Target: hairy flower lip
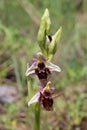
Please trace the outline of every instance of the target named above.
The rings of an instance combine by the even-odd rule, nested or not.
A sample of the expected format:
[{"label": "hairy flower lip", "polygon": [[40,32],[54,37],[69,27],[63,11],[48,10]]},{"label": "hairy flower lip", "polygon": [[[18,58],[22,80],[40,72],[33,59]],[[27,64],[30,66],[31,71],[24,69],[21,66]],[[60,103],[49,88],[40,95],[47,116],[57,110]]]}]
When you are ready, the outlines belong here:
[{"label": "hairy flower lip", "polygon": [[53,99],[50,92],[43,91],[45,92],[41,93],[40,94],[39,101],[42,105],[45,110],[50,111],[53,109]]}]

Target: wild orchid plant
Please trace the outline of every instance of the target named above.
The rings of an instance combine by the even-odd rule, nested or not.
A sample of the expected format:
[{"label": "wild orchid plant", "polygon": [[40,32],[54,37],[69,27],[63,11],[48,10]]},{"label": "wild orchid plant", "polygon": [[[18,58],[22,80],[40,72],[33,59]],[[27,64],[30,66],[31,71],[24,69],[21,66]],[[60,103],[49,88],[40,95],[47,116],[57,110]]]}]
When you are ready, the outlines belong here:
[{"label": "wild orchid plant", "polygon": [[[60,39],[62,29],[60,26],[60,28],[55,34],[51,36],[49,33],[51,22],[49,17],[49,13],[48,9],[46,9],[43,16],[42,17],[40,27],[38,34],[38,41],[39,47],[40,47],[42,52],[38,52],[36,55],[36,58],[33,58],[33,64],[29,67],[27,68],[26,72],[26,76],[29,76],[33,74],[37,75],[38,78],[40,82],[41,86],[39,89],[39,92],[38,92],[29,100],[28,105],[29,106],[33,103],[37,102],[38,103],[37,106],[35,105],[36,108],[34,109],[36,110],[35,113],[35,130],[39,130],[40,129],[39,124],[40,126],[39,118],[40,120],[40,105],[42,105],[44,109],[48,111],[52,111],[53,109],[53,98],[52,93],[53,95],[54,87],[50,84],[52,84],[51,81],[48,80],[48,76],[54,71],[57,72],[61,72],[61,71],[60,67],[56,65],[49,61],[53,60],[52,59],[54,55],[57,50],[57,45]],[[27,86],[29,87],[29,91],[31,91],[31,86]],[[30,82],[29,80],[28,82]]]}]

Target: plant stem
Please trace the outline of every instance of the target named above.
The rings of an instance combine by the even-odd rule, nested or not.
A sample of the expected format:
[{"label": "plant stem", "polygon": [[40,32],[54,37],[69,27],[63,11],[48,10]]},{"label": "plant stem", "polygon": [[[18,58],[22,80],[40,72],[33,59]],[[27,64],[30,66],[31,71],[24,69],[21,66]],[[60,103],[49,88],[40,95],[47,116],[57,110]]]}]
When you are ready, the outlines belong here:
[{"label": "plant stem", "polygon": [[34,130],[40,130],[40,105],[41,104],[37,103],[35,105],[35,119]]},{"label": "plant stem", "polygon": [[[40,130],[40,104],[38,103],[36,103],[34,107],[34,113],[35,119],[34,126],[34,130]],[[28,88],[28,100],[29,98],[30,100],[34,93],[33,86],[32,83],[33,85],[33,83],[30,77],[27,78]]]}]

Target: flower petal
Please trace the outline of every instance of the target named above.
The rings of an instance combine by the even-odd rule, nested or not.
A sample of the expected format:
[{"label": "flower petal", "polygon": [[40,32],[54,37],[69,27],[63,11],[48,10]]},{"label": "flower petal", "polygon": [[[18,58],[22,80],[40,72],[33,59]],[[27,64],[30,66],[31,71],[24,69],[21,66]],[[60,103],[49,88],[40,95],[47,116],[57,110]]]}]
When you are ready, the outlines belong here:
[{"label": "flower petal", "polygon": [[53,87],[51,87],[50,90],[52,92],[56,89]]},{"label": "flower petal", "polygon": [[33,70],[31,71],[26,71],[25,75],[28,76],[35,73],[35,71]]},{"label": "flower petal", "polygon": [[28,76],[31,74],[34,74],[35,72],[36,67],[37,69],[37,62],[34,62],[26,71],[25,75]]},{"label": "flower petal", "polygon": [[40,96],[40,92],[37,92],[31,99],[28,103],[28,107],[29,106],[33,103],[38,102]]},{"label": "flower petal", "polygon": [[50,62],[46,62],[47,68],[51,69],[50,70],[50,71],[54,71],[61,72],[61,71],[60,67]]},{"label": "flower petal", "polygon": [[48,59],[46,58],[45,57],[43,54],[44,53],[38,52],[36,55],[37,59],[40,61],[44,61],[44,62]]}]

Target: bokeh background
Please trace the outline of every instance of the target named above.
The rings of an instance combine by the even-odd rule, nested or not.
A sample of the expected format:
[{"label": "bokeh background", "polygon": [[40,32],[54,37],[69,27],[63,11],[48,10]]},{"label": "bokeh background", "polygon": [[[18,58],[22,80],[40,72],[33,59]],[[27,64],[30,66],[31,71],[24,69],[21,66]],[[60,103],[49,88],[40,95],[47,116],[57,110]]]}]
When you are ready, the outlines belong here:
[{"label": "bokeh background", "polygon": [[[56,88],[56,92],[62,92],[63,94],[59,97],[54,99],[54,111],[50,112],[46,112],[45,110],[41,109],[41,125],[40,123],[41,130],[87,130],[87,0],[34,0],[36,1],[30,0],[0,0],[0,130],[33,130],[34,120],[34,113],[32,107],[28,108],[27,105],[28,98],[27,87],[27,81],[25,76],[26,66],[28,62],[31,64],[31,59],[40,49],[37,43],[37,35],[40,23],[41,17],[44,12],[45,8],[49,9],[51,21],[51,29],[50,34],[54,34],[61,25],[63,30],[60,43],[58,46],[58,50],[54,58],[53,63],[57,64],[61,67],[62,71],[61,73],[57,73],[52,75],[52,81],[55,83],[53,84]],[[35,76],[35,82],[32,77],[33,86],[36,92],[38,89],[37,83],[37,79]]]}]

